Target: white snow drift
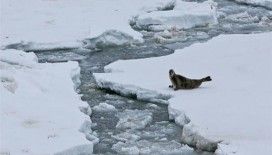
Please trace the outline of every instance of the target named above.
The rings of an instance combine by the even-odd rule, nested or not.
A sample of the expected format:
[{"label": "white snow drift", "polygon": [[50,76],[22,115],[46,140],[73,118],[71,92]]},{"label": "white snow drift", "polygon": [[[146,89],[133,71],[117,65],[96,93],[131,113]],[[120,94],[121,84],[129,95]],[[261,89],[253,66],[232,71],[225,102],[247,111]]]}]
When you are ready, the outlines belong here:
[{"label": "white snow drift", "polygon": [[[223,140],[216,152],[223,153],[234,153],[243,155],[268,154],[272,152],[271,148],[272,142],[272,108],[271,104],[272,84],[272,61],[272,45],[271,43],[272,33],[264,33],[262,34],[238,35],[222,35],[211,40],[206,43],[198,43],[181,50],[177,50],[174,54],[164,57],[135,60],[121,60],[107,66],[105,69],[120,72],[104,73],[98,73],[94,75],[100,82],[104,80],[113,85],[118,85],[118,92],[123,85],[124,89],[128,85],[134,86],[136,92],[138,88],[154,91],[158,93],[169,94],[173,96],[169,101],[169,114],[177,123],[184,126],[184,131],[182,139],[187,143],[201,149],[209,149],[218,140]],[[177,72],[191,78],[200,78],[209,75],[212,77],[213,81],[203,84],[200,88],[192,90],[184,90],[174,91],[168,87],[170,81],[168,78],[168,70],[172,68]]]},{"label": "white snow drift", "polygon": [[[47,155],[56,153],[61,154],[81,154],[79,153],[92,154],[93,144],[85,138],[91,134],[90,126],[91,122],[89,117],[81,112],[78,107],[87,103],[81,101],[79,96],[75,93],[73,80],[78,85],[79,68],[77,62],[71,62],[60,64],[38,64],[37,59],[34,53],[26,53],[22,51],[14,50],[0,50],[0,80],[1,78],[0,89],[1,94],[0,101],[1,112],[0,115],[1,129],[0,140],[1,138],[0,154],[42,154]],[[80,128],[83,133],[78,132]],[[81,124],[85,121],[87,123]]]}]

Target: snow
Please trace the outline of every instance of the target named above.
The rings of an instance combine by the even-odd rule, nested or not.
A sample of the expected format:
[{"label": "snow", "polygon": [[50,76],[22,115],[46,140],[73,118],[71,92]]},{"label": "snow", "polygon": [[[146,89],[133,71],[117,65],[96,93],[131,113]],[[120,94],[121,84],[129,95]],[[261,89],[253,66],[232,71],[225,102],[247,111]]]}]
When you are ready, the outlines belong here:
[{"label": "snow", "polygon": [[264,7],[270,9],[272,9],[272,0],[234,0],[241,3],[243,3],[251,5]]},{"label": "snow", "polygon": [[[272,56],[272,47],[271,43],[272,33],[268,33],[243,35],[221,35],[205,43],[198,43],[184,49],[178,50],[173,54],[168,56],[135,60],[120,60],[106,66],[105,70],[111,70],[111,73],[98,73],[94,74],[96,79],[101,83],[106,80],[109,85],[119,85],[116,91],[120,91],[128,86],[136,92],[143,89],[151,92],[174,96],[169,101],[169,117],[186,129],[187,133],[183,133],[182,139],[187,143],[197,148],[206,150],[222,140],[223,142],[219,143],[217,153],[230,154],[235,153],[239,155],[269,154],[271,152],[272,138],[272,118],[271,114],[272,108],[271,104],[272,84],[272,66],[271,62]],[[168,71],[172,68],[178,73],[191,78],[200,78],[210,75],[214,81],[207,83],[203,83],[200,88],[191,90],[184,90],[174,91],[167,86],[171,83],[168,77]],[[115,90],[115,86],[109,89]]]},{"label": "snow", "polygon": [[64,151],[56,153],[55,155],[78,155],[80,151],[80,154],[88,155],[92,153],[89,153],[93,151],[92,148],[88,147],[88,145],[78,145],[80,146],[76,146],[70,149],[68,149]]},{"label": "snow", "polygon": [[[58,50],[73,49],[80,48],[82,45],[82,43],[78,41],[76,42],[57,42],[43,43],[35,42],[19,41],[15,43],[11,42],[9,43],[11,44],[4,44],[2,48],[3,49],[14,49],[27,51],[31,51],[35,50],[39,51],[54,50]],[[15,39],[14,41],[16,41]]]},{"label": "snow", "polygon": [[155,11],[148,13],[139,15],[135,20],[135,24],[137,28],[144,29],[149,29],[157,31],[157,30],[174,29],[172,28],[179,29],[185,29],[200,26],[212,25],[217,24],[216,11],[216,3],[212,1],[206,1],[202,3],[192,2],[186,2],[179,0],[177,0],[175,6],[173,10],[161,11]]},{"label": "snow", "polygon": [[32,67],[37,64],[38,60],[34,53],[27,53],[15,50],[2,51],[2,49],[0,55],[0,60],[3,62],[14,65],[22,67]]},{"label": "snow", "polygon": [[134,31],[129,24],[129,20],[134,16],[166,5],[170,1],[160,0],[143,0],[133,1],[133,6],[131,1],[121,0],[112,1],[110,0],[105,0],[101,1],[95,0],[30,0],[26,1],[10,0],[1,0],[1,47],[12,44],[13,48],[19,46],[19,49],[25,49],[29,50],[34,49],[54,49],[77,48],[82,46],[82,40],[89,38],[93,38],[97,37],[107,30],[115,30],[120,31],[132,37],[137,40],[142,41],[142,35],[138,32]]},{"label": "snow", "polygon": [[[0,140],[1,138],[0,154],[52,154],[56,153],[61,154],[67,154],[92,153],[93,146],[92,142],[88,141],[85,137],[92,133],[89,126],[91,122],[90,118],[79,110],[79,106],[87,104],[81,100],[74,89],[74,85],[79,84],[79,65],[75,62],[71,62],[60,64],[38,64],[37,59],[34,53],[27,53],[17,50],[0,50],[0,80],[1,78],[0,89],[1,95],[0,102],[1,114],[0,112],[1,128]],[[81,124],[85,121],[87,123]]]},{"label": "snow", "polygon": [[111,111],[116,111],[117,109],[112,105],[110,105],[106,103],[99,103],[99,105],[93,107],[93,110],[98,111],[104,112]]},{"label": "snow", "polygon": [[182,142],[199,150],[210,151],[208,152],[213,152],[218,149],[218,145],[217,143],[221,141],[218,141],[212,140],[205,137],[205,133],[202,133],[201,130],[198,129],[200,128],[191,123],[187,123],[189,124],[184,125],[182,133],[182,137],[181,138]]}]

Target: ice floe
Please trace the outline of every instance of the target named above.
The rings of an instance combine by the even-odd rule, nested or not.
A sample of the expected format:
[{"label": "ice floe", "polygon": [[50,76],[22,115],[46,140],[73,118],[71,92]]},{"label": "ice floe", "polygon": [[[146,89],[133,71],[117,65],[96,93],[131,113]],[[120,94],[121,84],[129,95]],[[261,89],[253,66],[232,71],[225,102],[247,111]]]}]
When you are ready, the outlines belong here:
[{"label": "ice floe", "polygon": [[9,48],[12,48],[28,50],[43,50],[56,49],[77,48],[83,45],[81,41],[87,38],[95,38],[107,31],[112,29],[123,32],[122,34],[126,34],[139,41],[143,41],[141,33],[133,30],[129,24],[129,20],[135,15],[143,13],[148,10],[143,8],[159,8],[170,2],[170,0],[140,0],[131,2],[122,0],[112,1],[107,0],[105,1],[94,0],[96,1],[82,0],[72,1],[60,0],[56,1],[32,0],[25,1],[9,0],[3,0],[1,3],[1,35],[0,39],[1,47],[2,48],[10,44]]},{"label": "ice floe", "polygon": [[211,1],[206,1],[202,3],[190,2],[186,2],[180,0],[176,1],[175,6],[173,10],[163,11],[155,11],[140,15],[134,19],[133,26],[139,29],[141,29],[151,31],[162,31],[168,29],[186,29],[198,26],[204,26],[217,24],[216,9],[216,3]]},{"label": "ice floe", "polygon": [[100,49],[113,47],[120,46],[130,45],[134,43],[138,43],[140,42],[136,40],[131,36],[127,34],[120,31],[114,30],[108,30],[97,37],[95,38],[89,39],[85,39],[83,42],[83,47],[90,49]]},{"label": "ice floe", "polygon": [[74,49],[82,47],[82,43],[78,41],[76,42],[64,42],[66,43],[60,42],[41,43],[35,42],[29,42],[21,41],[18,43],[12,43],[7,45],[2,48],[5,49],[14,49],[28,51],[40,51],[57,50]]},{"label": "ice floe", "polygon": [[[270,101],[272,92],[270,83],[272,78],[271,65],[271,55],[272,49],[271,44],[272,32],[267,33],[243,35],[221,35],[205,43],[199,43],[177,51],[172,55],[156,58],[150,58],[135,60],[121,60],[106,66],[106,69],[111,70],[111,73],[100,73],[95,75],[99,83],[107,82],[106,89],[111,82],[111,89],[121,93],[129,86],[134,89],[135,94],[141,89],[153,91],[164,94],[168,94],[173,96],[169,101],[168,111],[170,119],[174,121],[185,129],[182,137],[183,141],[198,149],[213,151],[217,148],[216,152],[228,154],[235,153],[239,155],[248,154],[268,154],[272,151],[271,148],[272,140],[271,136],[272,124],[267,122],[272,122]],[[175,69],[179,73],[192,78],[197,78],[209,75],[213,78],[213,82],[204,84],[199,89],[174,91],[168,88],[170,81],[168,77],[168,72],[171,68]]]},{"label": "ice floe", "polygon": [[26,153],[31,154],[78,154],[88,152],[88,154],[92,153],[93,146],[93,142],[89,141],[85,138],[92,133],[90,126],[92,124],[90,118],[79,110],[79,106],[86,106],[85,102],[81,101],[79,96],[75,91],[74,87],[78,81],[77,81],[80,70],[77,62],[71,62],[59,64],[38,64],[37,59],[34,53],[28,53],[18,50],[0,50],[0,88],[1,96],[0,100],[1,112],[0,116],[1,128],[0,140],[1,138],[0,154],[22,154]]}]

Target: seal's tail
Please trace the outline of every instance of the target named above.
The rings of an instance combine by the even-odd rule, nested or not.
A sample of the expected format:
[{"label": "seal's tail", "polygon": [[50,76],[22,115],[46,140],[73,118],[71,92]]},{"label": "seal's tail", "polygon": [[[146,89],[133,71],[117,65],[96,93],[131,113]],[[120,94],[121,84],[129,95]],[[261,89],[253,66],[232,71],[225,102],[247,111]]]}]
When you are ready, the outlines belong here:
[{"label": "seal's tail", "polygon": [[210,76],[206,76],[208,77],[202,78],[202,82],[211,81],[212,81],[211,77]]}]

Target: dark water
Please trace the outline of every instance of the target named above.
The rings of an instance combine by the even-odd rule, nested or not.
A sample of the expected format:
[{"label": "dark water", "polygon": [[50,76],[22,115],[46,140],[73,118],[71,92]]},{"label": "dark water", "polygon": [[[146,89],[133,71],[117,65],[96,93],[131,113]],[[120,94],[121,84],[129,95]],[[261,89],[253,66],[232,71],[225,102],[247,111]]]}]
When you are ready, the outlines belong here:
[{"label": "dark water", "polygon": [[[80,78],[82,84],[78,87],[78,91],[82,96],[82,100],[87,101],[92,108],[100,103],[106,103],[114,106],[118,110],[114,111],[98,111],[94,110],[91,116],[92,122],[97,125],[93,127],[93,131],[97,133],[97,137],[101,140],[94,148],[94,153],[101,154],[114,154],[118,153],[111,147],[119,141],[114,136],[125,132],[134,134],[140,137],[138,140],[146,140],[153,143],[162,143],[161,138],[165,142],[175,141],[179,143],[182,129],[172,122],[169,122],[168,116],[167,105],[159,105],[138,101],[132,98],[123,97],[109,91],[98,89],[95,83],[95,81],[92,75],[93,72],[103,72],[104,66],[119,59],[133,59],[166,55],[173,53],[173,50],[153,44],[144,45],[129,47],[122,47],[105,49],[102,51],[94,52],[84,49],[80,49],[53,51],[36,52],[40,62],[61,62],[69,60],[74,60],[78,61],[81,69]],[[130,130],[117,129],[116,126],[119,120],[117,115],[128,109],[139,113],[143,113],[144,118],[146,112],[152,115],[152,119],[144,129]],[[180,148],[181,146],[176,147]]]},{"label": "dark water", "polygon": [[[92,73],[97,72],[103,72],[104,66],[117,60],[122,59],[135,59],[168,55],[174,52],[174,49],[183,48],[197,42],[203,42],[221,34],[242,34],[263,32],[272,30],[271,24],[272,16],[269,11],[264,8],[238,4],[231,1],[221,0],[215,0],[218,4],[218,12],[220,13],[219,24],[211,27],[200,27],[184,30],[174,38],[165,42],[161,42],[156,39],[155,35],[163,35],[163,32],[155,32],[137,29],[145,35],[145,43],[133,46],[123,46],[111,48],[106,48],[101,51],[93,51],[86,49],[74,49],[43,51],[34,51],[37,55],[40,63],[49,62],[53,62],[78,61],[81,69],[80,75],[81,79],[81,84],[78,88],[78,93],[82,94],[82,100],[87,101],[91,108],[101,103],[106,103],[115,107],[117,110],[105,111],[94,110],[91,116],[92,122],[96,124],[92,129],[100,140],[94,147],[94,153],[99,154],[114,154],[121,153],[119,147],[130,148],[136,146],[141,149],[148,147],[154,150],[152,153],[156,154],[155,150],[159,151],[168,148],[169,153],[174,153],[173,150],[180,151],[178,154],[211,154],[203,152],[196,152],[187,148],[184,149],[180,144],[180,138],[182,129],[168,119],[167,105],[157,105],[153,103],[138,101],[132,98],[123,97],[106,90],[98,89],[94,79]],[[143,125],[144,127],[140,129],[130,129],[116,128],[117,123],[121,117],[129,117],[133,121],[135,115],[149,123]],[[127,143],[123,143],[122,137],[125,133],[134,139]],[[152,120],[144,120],[151,116]]]}]

